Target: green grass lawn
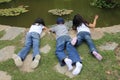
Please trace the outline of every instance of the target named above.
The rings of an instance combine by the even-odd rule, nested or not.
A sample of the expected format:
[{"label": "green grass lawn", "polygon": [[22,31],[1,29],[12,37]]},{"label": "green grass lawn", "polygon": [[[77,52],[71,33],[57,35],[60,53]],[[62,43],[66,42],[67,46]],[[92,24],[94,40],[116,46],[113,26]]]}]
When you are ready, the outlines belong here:
[{"label": "green grass lawn", "polygon": [[[30,72],[30,73],[20,71],[15,65],[12,59],[6,60],[8,61],[0,62],[0,71],[4,71],[8,72],[8,74],[12,76],[12,80],[119,80],[120,78],[120,64],[119,66],[118,61],[115,56],[114,51],[100,51],[99,49],[100,54],[103,56],[103,60],[101,62],[96,60],[93,56],[89,54],[89,50],[86,44],[83,43],[82,45],[77,48],[77,49],[80,54],[82,58],[83,64],[83,68],[80,74],[72,79],[62,74],[61,74],[54,70],[54,66],[58,63],[58,61],[55,55],[55,38],[54,38],[50,35],[45,35],[41,40],[41,47],[47,44],[49,44],[51,47],[51,49],[49,53],[47,54],[41,54],[42,57],[39,65],[38,68],[36,68],[34,72]],[[119,44],[120,44],[120,33],[115,33],[117,34],[106,34],[103,38],[98,40],[94,40],[94,43],[96,44],[96,48],[97,47],[107,42],[115,42]],[[20,43],[23,36],[24,35],[19,35],[19,36],[14,39],[15,40],[0,41],[0,49],[6,46],[10,46],[11,45],[16,46],[16,48],[15,53],[17,54],[20,49],[21,49],[23,45],[24,44]],[[2,32],[0,32],[0,33],[4,33]]]}]

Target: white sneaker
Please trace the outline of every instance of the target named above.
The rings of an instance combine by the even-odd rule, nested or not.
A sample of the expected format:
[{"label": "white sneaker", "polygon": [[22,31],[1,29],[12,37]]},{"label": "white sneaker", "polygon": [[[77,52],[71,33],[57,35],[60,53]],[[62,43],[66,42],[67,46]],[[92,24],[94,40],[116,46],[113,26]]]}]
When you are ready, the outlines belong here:
[{"label": "white sneaker", "polygon": [[71,71],[73,68],[72,64],[72,60],[68,58],[65,58],[64,61],[66,64],[68,68],[68,71]]},{"label": "white sneaker", "polygon": [[36,55],[34,60],[33,60],[31,64],[31,68],[33,68],[33,69],[37,67],[39,63],[39,61],[41,57],[40,55]]},{"label": "white sneaker", "polygon": [[79,62],[76,63],[76,68],[74,69],[72,73],[73,75],[77,75],[81,72],[82,66],[83,65]]},{"label": "white sneaker", "polygon": [[12,57],[17,67],[21,67],[23,63],[23,62],[19,56],[15,54],[14,53]]}]

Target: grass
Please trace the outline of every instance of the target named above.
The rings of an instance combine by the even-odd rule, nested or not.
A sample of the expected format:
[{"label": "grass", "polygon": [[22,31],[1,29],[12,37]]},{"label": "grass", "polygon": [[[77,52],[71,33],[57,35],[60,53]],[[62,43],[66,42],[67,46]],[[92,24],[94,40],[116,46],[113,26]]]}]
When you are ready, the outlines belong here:
[{"label": "grass", "polygon": [[5,31],[3,30],[1,31],[0,32],[0,38],[4,36],[3,35],[5,34]]},{"label": "grass", "polygon": [[[42,56],[41,61],[38,68],[36,68],[34,72],[30,72],[30,73],[20,71],[15,65],[12,59],[6,60],[8,61],[0,62],[0,71],[4,71],[8,72],[8,74],[12,76],[12,80],[119,80],[120,78],[120,70],[118,62],[114,53],[114,51],[101,51],[99,50],[100,53],[104,58],[101,62],[97,61],[93,56],[89,54],[89,50],[86,44],[84,43],[80,46],[77,49],[80,54],[82,58],[83,64],[83,68],[80,74],[77,76],[71,79],[68,77],[64,75],[59,73],[54,70],[54,66],[59,62],[54,54],[55,48],[55,38],[52,37],[54,36],[49,35],[45,35],[41,40],[41,47],[46,46],[44,45],[49,44],[51,47],[51,49],[49,53],[47,54],[43,54],[41,53]],[[103,38],[98,40],[94,40],[94,44],[95,43],[97,48],[101,45],[107,42],[115,42],[119,44],[120,44],[120,33],[115,33],[117,34],[106,34]],[[19,35],[19,36],[14,39],[15,40],[0,41],[0,49],[6,46],[10,46],[11,45],[16,46],[16,48],[15,53],[17,54],[20,49],[21,49],[24,44],[21,43],[21,39],[23,36],[24,35]]]}]

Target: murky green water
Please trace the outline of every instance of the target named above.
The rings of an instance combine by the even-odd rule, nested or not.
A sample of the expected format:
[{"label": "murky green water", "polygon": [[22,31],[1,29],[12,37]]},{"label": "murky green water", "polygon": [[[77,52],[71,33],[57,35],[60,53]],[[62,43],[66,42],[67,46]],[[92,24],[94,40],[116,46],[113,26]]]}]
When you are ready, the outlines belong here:
[{"label": "murky green water", "polygon": [[34,19],[38,17],[42,17],[45,21],[46,25],[51,25],[55,24],[55,22],[56,18],[58,17],[48,13],[48,10],[58,8],[63,9],[63,8],[67,9],[71,9],[75,11],[70,15],[66,16],[64,16],[65,20],[72,20],[72,19],[74,15],[74,14],[79,13],[88,21],[92,21],[95,14],[98,14],[99,16],[98,22],[97,23],[97,27],[101,27],[110,26],[118,24],[120,24],[120,8],[118,9],[101,9],[94,7],[90,6],[90,2],[93,0],[13,0],[12,2],[8,3],[0,4],[0,8],[4,8],[15,7],[21,5],[27,5],[30,7],[26,8],[30,11],[28,12],[16,17],[0,17],[0,24],[4,24],[8,25],[24,27],[29,27],[34,20]]}]

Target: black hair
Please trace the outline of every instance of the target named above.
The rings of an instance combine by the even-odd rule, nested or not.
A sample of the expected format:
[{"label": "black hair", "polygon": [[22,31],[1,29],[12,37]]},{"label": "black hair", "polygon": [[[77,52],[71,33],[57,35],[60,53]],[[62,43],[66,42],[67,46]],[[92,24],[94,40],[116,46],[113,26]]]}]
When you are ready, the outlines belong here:
[{"label": "black hair", "polygon": [[88,25],[88,22],[84,20],[82,16],[79,15],[81,14],[76,14],[73,19],[73,26],[72,27],[75,31],[77,27],[82,25],[83,22],[86,26],[86,22]]},{"label": "black hair", "polygon": [[42,18],[38,18],[34,21],[33,25],[35,25],[37,22],[40,26],[41,23],[44,27],[45,25],[45,23],[43,19]]}]

